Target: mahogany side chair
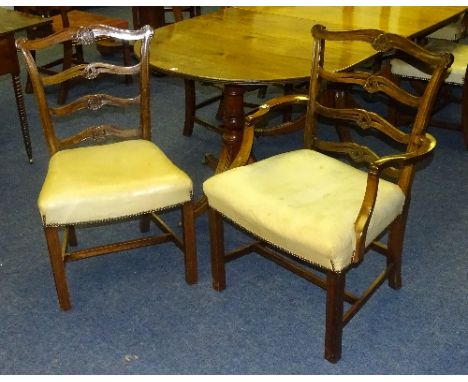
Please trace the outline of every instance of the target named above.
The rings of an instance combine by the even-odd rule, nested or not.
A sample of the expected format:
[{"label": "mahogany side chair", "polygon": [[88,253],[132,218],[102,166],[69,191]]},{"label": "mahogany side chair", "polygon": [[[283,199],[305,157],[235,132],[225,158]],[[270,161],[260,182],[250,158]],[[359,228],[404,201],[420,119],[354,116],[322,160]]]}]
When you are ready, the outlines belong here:
[{"label": "mahogany side chair", "polygon": [[[192,182],[188,175],[174,164],[152,140],[151,131],[149,82],[149,48],[153,30],[149,25],[135,31],[115,28],[103,25],[68,28],[48,37],[32,40],[24,38],[17,40],[17,45],[26,63],[31,79],[50,156],[47,174],[38,198],[38,206],[44,230],[60,308],[65,311],[71,308],[71,301],[64,267],[68,262],[105,254],[172,241],[184,253],[185,279],[188,284],[197,283],[197,265],[192,196]],[[141,41],[140,61],[132,66],[124,66],[102,62],[95,62],[74,66],[54,75],[42,75],[31,52],[68,42],[86,45],[95,44],[98,39],[110,37],[127,41]],[[92,247],[72,248],[77,246],[76,228],[91,227],[132,220],[139,220],[140,230],[145,233],[136,239]],[[45,88],[73,79],[78,76],[82,77],[91,92],[80,96],[63,106],[51,107]],[[102,74],[119,78],[130,75],[138,78],[138,83],[117,92],[118,85],[108,86],[105,93],[96,93],[95,79]],[[171,229],[160,216],[165,212],[179,207],[182,213],[182,235]],[[120,111],[134,115],[133,126],[126,126],[109,118]],[[162,232],[153,234],[149,232],[152,221]]]},{"label": "mahogany side chair", "polygon": [[[429,155],[436,145],[435,139],[426,132],[431,110],[447,70],[454,58],[449,54],[432,53],[403,37],[377,30],[328,31],[324,26],[316,25],[312,28],[313,52],[309,94],[284,96],[268,101],[247,117],[242,146],[230,169],[215,175],[204,182],[203,189],[208,199],[213,289],[220,291],[226,289],[226,264],[253,251],[326,290],[325,358],[334,364],[342,356],[342,330],[386,279],[391,288],[398,289],[402,286],[401,263],[404,236],[416,163]],[[338,72],[327,69],[327,52],[353,49],[364,44],[381,53],[399,49],[433,67],[433,72],[425,92],[420,96],[413,96],[377,72],[359,70]],[[255,125],[280,106],[299,103],[307,105],[304,133],[304,148],[283,153],[252,163],[248,162],[253,143]],[[377,107],[373,102],[359,108],[337,107],[322,102],[321,94],[329,83],[349,85],[365,99],[367,93],[378,93],[385,106],[387,96],[417,109],[411,130],[399,130],[378,113],[387,108]],[[365,261],[368,253],[384,255],[382,272],[361,296],[345,290],[347,274]],[[248,233],[254,240],[226,254],[223,222],[225,218]],[[335,131],[335,122],[343,123],[354,133],[352,141],[341,141]]]}]

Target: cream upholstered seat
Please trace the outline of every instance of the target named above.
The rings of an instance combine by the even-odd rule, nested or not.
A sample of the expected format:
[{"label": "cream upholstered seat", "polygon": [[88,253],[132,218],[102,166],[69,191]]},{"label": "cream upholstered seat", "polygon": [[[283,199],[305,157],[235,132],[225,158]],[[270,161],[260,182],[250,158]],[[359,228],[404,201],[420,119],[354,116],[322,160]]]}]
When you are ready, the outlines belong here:
[{"label": "cream upholstered seat", "polygon": [[[274,156],[247,166],[238,167],[208,179],[204,184],[204,192],[208,197],[211,207],[257,236],[309,262],[334,271],[340,271],[351,265],[355,242],[354,223],[362,204],[367,182],[367,173],[346,164],[338,160],[312,150],[303,149]],[[367,236],[367,244],[373,241],[402,211],[405,199],[403,192],[398,186],[383,179],[380,184],[375,207]],[[239,190],[233,194],[225,190]]]},{"label": "cream upholstered seat", "polygon": [[[239,152],[228,169],[205,181],[203,187],[208,202],[213,288],[221,292],[226,286],[226,264],[254,251],[326,290],[327,295],[326,310],[325,359],[335,363],[340,359],[343,328],[386,279],[393,289],[401,288],[401,260],[404,233],[416,163],[426,157],[435,147],[435,139],[426,133],[429,117],[441,83],[454,58],[449,54],[434,54],[402,37],[377,30],[365,30],[332,32],[317,24],[313,28],[313,57],[308,96],[292,95],[270,100],[247,117]],[[327,71],[327,47],[349,49],[355,44],[361,47],[364,42],[383,54],[399,50],[431,67],[434,71],[422,96],[413,96],[386,77],[376,67],[339,73]],[[277,120],[270,115],[284,107],[298,104],[307,105],[305,118],[301,115],[291,123],[304,123],[304,148],[275,155],[253,163],[251,154],[256,126]],[[346,277],[349,271],[359,266],[369,252],[376,252],[385,256],[384,269],[367,290],[358,296],[345,290]],[[416,109],[416,116],[410,129],[399,129],[378,113],[389,99],[395,98],[409,107]],[[356,104],[365,103],[368,93],[379,92],[379,97],[362,107],[347,107],[322,95],[329,85],[337,86],[344,91],[352,89],[352,96],[363,96]],[[252,234],[254,241],[225,252],[224,218]],[[337,125],[348,134],[337,134]],[[345,311],[344,301],[350,305]]]},{"label": "cream upholstered seat", "polygon": [[[68,28],[46,38],[33,40],[21,39],[16,42],[26,62],[37,101],[50,156],[48,170],[38,200],[38,205],[46,238],[60,308],[64,310],[71,309],[71,304],[65,270],[65,263],[100,255],[172,241],[184,253],[185,279],[188,284],[197,283],[197,266],[194,218],[192,198],[192,182],[188,175],[176,166],[151,139],[151,127],[149,89],[149,44],[154,31],[148,26],[134,31],[102,25],[95,25],[86,27]],[[60,44],[84,44],[90,48],[103,38],[112,38],[124,41],[126,45],[131,41],[141,42],[139,55],[140,61],[128,66],[120,66],[112,62],[98,62],[77,65],[53,75],[41,75],[31,52],[43,49],[55,48]],[[89,83],[104,73],[109,77],[134,76],[139,78],[135,90],[119,89],[120,79],[106,89],[107,93],[89,94],[90,87],[83,86],[84,94],[80,94],[68,104],[56,107],[50,107],[45,90],[47,86],[58,85],[79,76]],[[153,221],[161,232],[154,234],[146,234],[130,240],[126,238],[119,241],[81,249],[77,248],[76,228],[97,226],[135,218],[139,219],[141,231],[147,233]],[[176,207],[180,208],[182,217],[182,235],[176,233],[159,215]],[[124,109],[130,120],[131,116],[138,126],[116,126],[110,118],[114,113],[102,113],[108,107]],[[65,133],[59,130],[63,117],[67,117]],[[89,121],[95,125],[82,128]],[[99,85],[95,84],[90,90],[94,92]]]},{"label": "cream upholstered seat", "polygon": [[186,174],[170,161],[168,157],[153,143],[146,140],[131,140],[106,145],[83,147],[59,151],[51,157],[48,172],[38,199],[38,204],[44,225],[63,225],[104,221],[118,218],[129,217],[151,212],[190,201],[192,192],[192,181]]}]

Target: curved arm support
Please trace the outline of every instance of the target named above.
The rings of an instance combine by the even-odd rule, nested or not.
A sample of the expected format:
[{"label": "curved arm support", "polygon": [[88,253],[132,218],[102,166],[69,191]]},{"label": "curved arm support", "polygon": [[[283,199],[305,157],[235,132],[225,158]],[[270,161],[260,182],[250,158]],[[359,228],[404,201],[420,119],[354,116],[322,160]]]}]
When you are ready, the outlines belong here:
[{"label": "curved arm support", "polygon": [[386,168],[390,167],[394,167],[401,168],[409,164],[413,164],[418,161],[423,159],[433,151],[436,145],[436,139],[430,134],[426,133],[425,136],[421,136],[418,138],[418,142],[416,142],[416,149],[412,151],[402,154],[390,155],[384,156],[374,162],[371,166],[375,166],[379,173]]},{"label": "curved arm support", "polygon": [[364,252],[365,252],[367,231],[372,215],[374,209],[378,191],[378,187],[381,173],[385,168],[392,167],[400,168],[414,163],[424,158],[433,151],[436,145],[436,140],[432,135],[428,134],[419,138],[416,150],[402,154],[385,156],[372,163],[369,170],[366,189],[363,201],[358,215],[355,221],[355,232],[356,244],[352,259],[352,263],[358,263],[362,261]]},{"label": "curved arm support", "polygon": [[242,140],[240,148],[237,154],[232,162],[227,169],[230,169],[242,166],[248,163],[249,159],[251,158],[251,154],[254,138],[254,126],[249,123],[246,123],[243,132]]},{"label": "curved arm support", "polygon": [[287,95],[269,100],[263,104],[253,113],[247,116],[246,117],[246,123],[243,131],[242,142],[239,151],[231,164],[230,164],[229,169],[245,165],[251,157],[251,153],[256,129],[255,125],[268,115],[269,112],[288,105],[299,104],[307,104],[308,100],[308,96],[302,95]]},{"label": "curved arm support", "polygon": [[269,112],[285,106],[297,104],[307,104],[310,98],[306,95],[287,95],[268,100],[268,101],[258,107],[257,111],[246,116],[246,120],[248,124],[255,124],[261,121]]}]

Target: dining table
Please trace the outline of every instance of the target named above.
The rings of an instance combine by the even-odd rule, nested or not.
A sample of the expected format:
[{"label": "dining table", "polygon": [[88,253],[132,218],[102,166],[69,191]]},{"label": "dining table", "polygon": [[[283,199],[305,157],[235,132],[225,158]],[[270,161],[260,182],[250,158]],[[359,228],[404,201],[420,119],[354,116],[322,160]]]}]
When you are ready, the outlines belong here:
[{"label": "dining table", "polygon": [[29,162],[32,163],[32,150],[26,111],[24,101],[20,77],[20,67],[15,42],[15,33],[31,28],[35,28],[45,24],[51,23],[50,19],[40,17],[27,14],[13,10],[0,7],[0,75],[10,74],[12,78],[12,82],[17,108],[24,143]]},{"label": "dining table", "polygon": [[[377,29],[415,39],[426,36],[461,16],[468,8],[461,6],[237,6],[220,8],[215,11],[156,29],[150,48],[150,66],[160,72],[192,81],[223,85],[223,98],[222,145],[215,173],[225,171],[238,153],[242,139],[245,118],[244,111],[244,94],[249,85],[290,84],[307,81],[310,75],[312,56],[312,41],[311,30],[314,24],[324,25],[328,30]],[[327,43],[327,69],[337,71],[348,70],[374,57],[377,53],[370,47],[360,43],[340,42]],[[203,196],[197,203],[195,212],[197,216],[206,209],[206,200]]]}]

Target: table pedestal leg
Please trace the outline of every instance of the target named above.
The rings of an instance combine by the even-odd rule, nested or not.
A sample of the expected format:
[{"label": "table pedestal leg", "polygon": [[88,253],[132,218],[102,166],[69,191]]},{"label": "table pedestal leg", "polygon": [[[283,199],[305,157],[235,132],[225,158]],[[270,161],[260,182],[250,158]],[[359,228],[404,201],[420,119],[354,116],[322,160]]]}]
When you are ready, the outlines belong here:
[{"label": "table pedestal leg", "polygon": [[[223,114],[223,127],[222,148],[217,167],[214,173],[219,173],[225,171],[233,161],[239,151],[242,139],[245,120],[244,109],[244,94],[245,90],[242,85],[226,84],[224,87]],[[207,209],[207,200],[204,195],[195,205],[195,216],[202,214]]]},{"label": "table pedestal leg", "polygon": [[216,169],[216,173],[225,171],[233,161],[237,154],[241,145],[245,120],[244,109],[244,95],[245,89],[243,86],[230,84],[226,84],[224,88],[223,113],[223,143],[218,165]]},{"label": "table pedestal leg", "polygon": [[196,104],[195,82],[191,79],[184,79],[185,101],[185,117],[183,133],[184,136],[192,136],[195,120]]}]

